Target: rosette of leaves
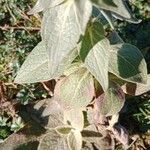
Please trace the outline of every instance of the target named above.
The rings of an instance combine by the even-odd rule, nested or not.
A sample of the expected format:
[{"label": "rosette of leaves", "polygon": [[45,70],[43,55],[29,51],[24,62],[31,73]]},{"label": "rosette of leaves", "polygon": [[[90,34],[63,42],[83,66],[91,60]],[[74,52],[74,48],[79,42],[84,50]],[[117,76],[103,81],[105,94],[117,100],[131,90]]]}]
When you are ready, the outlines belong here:
[{"label": "rosette of leaves", "polygon": [[[145,92],[144,88],[149,88],[149,82],[146,63],[142,54],[137,47],[124,42],[114,30],[107,37],[108,34],[105,29],[104,19],[108,21],[113,30],[113,17],[135,23],[139,22],[132,14],[124,0],[83,0],[38,0],[34,8],[28,13],[33,14],[42,11],[43,13],[41,32],[42,41],[37,45],[29,55],[17,75],[15,82],[20,84],[27,83],[41,82],[55,79],[58,81],[55,88],[54,95],[54,99],[60,103],[63,110],[63,116],[61,119],[56,117],[60,112],[54,109],[57,105],[48,109],[46,114],[53,112],[51,116],[56,125],[48,128],[49,130],[47,134],[43,136],[38,149],[40,150],[45,149],[65,149],[77,150],[84,149],[83,141],[90,144],[94,143],[98,149],[102,146],[97,140],[104,140],[109,134],[109,139],[112,135],[106,131],[111,130],[112,132],[119,141],[126,146],[128,146],[128,137],[125,130],[122,126],[116,126],[116,122],[118,121],[118,114],[124,105],[125,99],[125,94],[121,88],[129,84],[132,90],[132,85],[136,86],[136,91],[138,90]],[[97,13],[95,15],[95,8],[97,9]],[[96,141],[91,141],[92,137]],[[104,131],[102,135],[99,132]]]}]

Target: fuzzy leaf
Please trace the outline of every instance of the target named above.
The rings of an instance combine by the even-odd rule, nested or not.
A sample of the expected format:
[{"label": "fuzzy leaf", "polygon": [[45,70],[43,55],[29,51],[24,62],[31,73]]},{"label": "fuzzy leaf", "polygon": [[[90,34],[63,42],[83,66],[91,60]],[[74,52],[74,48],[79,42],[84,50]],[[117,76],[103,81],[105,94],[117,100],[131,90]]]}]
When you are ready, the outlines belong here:
[{"label": "fuzzy leaf", "polygon": [[136,96],[143,94],[149,91],[150,91],[150,75],[148,75],[147,80],[147,84],[142,84],[138,83],[134,84],[136,83],[126,83],[126,84],[122,86],[123,91],[127,94],[131,95]]},{"label": "fuzzy leaf", "polygon": [[90,41],[93,47],[92,48],[88,54],[85,60],[85,65],[87,68],[96,79],[98,80],[102,87],[104,91],[106,91],[108,87],[108,72],[109,56],[109,52],[110,48],[109,41],[106,39],[104,39],[100,41],[96,44],[94,46],[93,41],[95,38],[92,34],[91,36],[91,41]]},{"label": "fuzzy leaf", "polygon": [[[83,34],[86,27],[86,25],[91,15],[92,7],[92,5],[89,0],[85,0],[85,1],[80,0],[76,1],[72,0],[73,1],[67,1],[62,4],[47,10],[48,11],[44,12],[42,28],[41,32],[43,40],[46,42],[46,49],[48,53],[49,57],[49,67],[51,77],[55,77],[64,59],[77,45],[77,43],[79,40],[81,34]],[[80,6],[82,3],[82,9],[81,6]]]},{"label": "fuzzy leaf", "polygon": [[81,131],[76,130],[72,130],[68,136],[68,143],[70,150],[81,150],[82,146],[82,136],[80,132]]},{"label": "fuzzy leaf", "polygon": [[29,14],[34,14],[39,12],[44,11],[49,8],[52,7],[54,7],[62,3],[63,2],[65,1],[63,0],[38,0],[34,7],[33,6],[33,10],[32,8],[28,13]]},{"label": "fuzzy leaf", "polygon": [[[17,83],[23,84],[24,83],[29,83],[42,82],[47,81],[52,79],[52,77],[48,68],[48,55],[46,51],[45,43],[44,42],[40,42],[32,51],[27,58],[21,67],[21,68],[17,74],[17,77],[16,77],[14,82]],[[57,77],[62,74],[65,69],[68,68],[68,67],[77,55],[77,51],[76,50],[72,50],[63,60],[61,65],[58,69],[55,77]]]},{"label": "fuzzy leaf", "polygon": [[135,83],[143,83],[145,84],[147,80],[147,68],[145,60],[141,52],[135,46],[128,44],[124,43],[126,44],[118,44],[111,46],[111,49],[110,56],[111,54],[109,66],[109,71],[118,77],[124,80]]},{"label": "fuzzy leaf", "polygon": [[84,109],[89,103],[93,98],[94,94],[94,87],[93,78],[91,74],[84,68],[80,68],[79,70],[71,74],[67,77],[64,78],[57,83],[55,89],[54,95],[60,99],[65,106],[75,109],[78,108]]},{"label": "fuzzy leaf", "polygon": [[82,131],[82,130],[84,126],[84,118],[82,110],[78,109],[72,109],[68,110],[65,110],[64,113],[64,122],[69,125],[78,130]]},{"label": "fuzzy leaf", "polygon": [[101,9],[107,10],[112,12],[112,15],[117,18],[122,20],[126,20],[133,23],[138,23],[141,22],[134,17],[133,16],[130,11],[125,1],[123,0],[111,0],[107,1],[107,2],[106,4],[106,0],[105,1],[103,0],[93,0],[99,7]]},{"label": "fuzzy leaf", "polygon": [[110,116],[117,114],[122,108],[124,104],[125,100],[125,96],[121,88],[118,86],[114,84],[112,84],[108,90],[98,98],[96,100],[96,104],[97,110],[101,115]]},{"label": "fuzzy leaf", "polygon": [[69,148],[67,142],[67,138],[64,136],[62,136],[59,134],[54,130],[49,130],[49,132],[45,135],[44,136],[41,140],[39,145],[38,150],[68,150]]}]

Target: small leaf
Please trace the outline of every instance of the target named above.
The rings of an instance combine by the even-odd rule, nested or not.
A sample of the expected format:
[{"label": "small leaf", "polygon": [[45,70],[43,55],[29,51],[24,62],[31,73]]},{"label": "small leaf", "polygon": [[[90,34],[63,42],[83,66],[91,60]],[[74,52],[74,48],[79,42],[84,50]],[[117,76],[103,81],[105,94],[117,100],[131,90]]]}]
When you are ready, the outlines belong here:
[{"label": "small leaf", "polygon": [[69,148],[67,143],[67,139],[66,136],[62,136],[59,134],[54,130],[49,130],[49,132],[45,135],[43,137],[40,142],[38,149],[39,150],[68,150]]},{"label": "small leaf", "polygon": [[138,83],[143,83],[145,84],[147,80],[147,66],[144,58],[141,52],[135,46],[128,44],[124,43],[126,44],[120,44],[112,45],[111,48],[110,54],[111,56],[109,62],[110,60],[109,67],[109,72],[113,73],[113,74],[122,79],[129,82]]},{"label": "small leaf", "polygon": [[[51,8],[44,12],[41,34],[42,34],[42,37],[46,44],[46,50],[48,53],[48,59],[49,65],[48,67],[50,71],[50,76],[55,77],[58,71],[59,67],[61,67],[64,58],[67,58],[69,53],[76,47],[80,37],[84,32],[86,28],[87,23],[91,15],[92,11],[92,5],[89,0],[80,0],[76,1],[72,0],[71,1],[67,1],[64,3],[55,7]],[[82,3],[82,7],[80,6]]]},{"label": "small leaf", "polygon": [[131,95],[136,96],[143,94],[149,91],[150,91],[150,75],[148,75],[147,80],[147,84],[133,83],[127,83],[122,86],[123,91],[127,94]]},{"label": "small leaf", "polygon": [[55,96],[56,97],[62,101],[62,103],[68,107],[75,109],[77,108],[84,109],[89,103],[93,98],[94,94],[94,87],[93,78],[91,74],[84,68],[80,68],[80,69],[59,81],[56,85],[54,94]]},{"label": "small leaf", "polygon": [[78,109],[68,109],[70,110],[65,110],[64,113],[64,122],[69,125],[73,127],[71,128],[74,128],[78,130],[82,131],[82,130],[84,126],[84,118],[82,110]]},{"label": "small leaf", "polygon": [[59,126],[55,128],[58,133],[61,134],[69,134],[71,132],[72,128],[71,126]]},{"label": "small leaf", "polygon": [[69,134],[67,140],[68,138],[68,143],[70,150],[81,150],[82,146],[82,136],[80,132],[81,131],[76,130],[72,130]]},{"label": "small leaf", "polygon": [[110,116],[117,114],[122,108],[124,104],[125,100],[125,96],[122,90],[118,85],[112,84],[111,84],[110,88],[103,94],[98,98],[97,98],[95,102],[96,102],[97,112],[98,110],[101,115]]},{"label": "small leaf", "polygon": [[55,73],[56,76],[51,76],[50,71],[48,68],[48,55],[46,51],[45,43],[44,42],[40,42],[32,51],[27,58],[21,67],[14,82],[17,83],[23,84],[24,83],[29,83],[42,82],[50,80],[59,76],[63,73],[65,69],[69,67],[71,63],[77,55],[77,51],[75,50],[71,51],[66,58],[64,58],[60,65],[58,69]]}]

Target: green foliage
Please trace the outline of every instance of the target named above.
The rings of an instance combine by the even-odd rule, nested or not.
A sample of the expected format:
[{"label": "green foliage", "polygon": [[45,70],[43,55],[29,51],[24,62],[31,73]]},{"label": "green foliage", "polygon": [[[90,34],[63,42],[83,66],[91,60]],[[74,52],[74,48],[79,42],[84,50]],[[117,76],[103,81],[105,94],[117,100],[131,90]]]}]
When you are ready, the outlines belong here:
[{"label": "green foliage", "polygon": [[[135,18],[130,11],[126,2],[122,1],[89,0],[57,0],[53,1],[47,0],[39,0],[35,6],[28,14],[33,14],[43,11],[42,27],[41,32],[42,41],[38,44],[34,42],[34,45],[37,45],[29,55],[23,64],[14,82],[22,84],[27,83],[43,82],[53,79],[57,81],[56,87],[54,93],[54,99],[50,101],[46,107],[42,108],[38,105],[33,108],[37,110],[41,109],[43,112],[41,117],[42,119],[47,118],[46,121],[47,125],[41,125],[45,128],[48,129],[47,132],[40,141],[38,149],[66,149],[79,150],[83,147],[82,142],[95,144],[97,148],[101,149],[104,144],[103,141],[97,142],[97,134],[101,133],[104,138],[110,138],[112,132],[117,140],[118,140],[127,148],[129,144],[126,130],[121,126],[116,124],[118,121],[118,114],[121,110],[124,104],[125,99],[125,95],[122,90],[127,93],[135,95],[139,93],[141,94],[145,92],[145,88],[149,88],[149,75],[147,75],[147,66],[143,55],[135,46],[125,43],[114,30],[114,18],[135,23],[141,22]],[[94,142],[83,140],[87,135],[83,138],[81,132],[86,130],[86,126],[92,126],[88,132],[93,136]],[[18,120],[11,125],[12,131],[17,131],[24,125]],[[95,18],[92,9],[98,9],[98,14]],[[113,31],[107,32],[106,27],[110,25]],[[128,84],[130,88],[127,92],[126,88]],[[15,19],[11,12],[9,12],[13,19]],[[136,86],[133,93],[133,85]],[[15,21],[11,24],[16,26]],[[94,85],[96,81],[99,86]],[[14,75],[19,67],[14,71]],[[107,19],[108,23],[104,23]],[[3,60],[2,65],[3,65],[5,60]],[[36,87],[33,84],[33,89]],[[30,97],[27,93],[27,98]],[[85,111],[84,116],[82,111]],[[1,53],[3,57],[5,54]]]}]

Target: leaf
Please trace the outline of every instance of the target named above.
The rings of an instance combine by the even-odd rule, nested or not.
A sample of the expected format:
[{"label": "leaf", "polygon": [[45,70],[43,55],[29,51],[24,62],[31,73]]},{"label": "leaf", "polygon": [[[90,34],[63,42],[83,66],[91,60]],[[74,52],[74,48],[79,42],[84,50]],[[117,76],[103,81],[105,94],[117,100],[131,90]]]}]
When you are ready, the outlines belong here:
[{"label": "leaf", "polygon": [[[27,58],[21,67],[14,82],[19,84],[28,83],[43,82],[46,81],[51,80],[54,76],[52,77],[48,68],[48,55],[46,51],[45,43],[44,42],[40,42],[32,51]],[[55,77],[57,77],[62,74],[65,69],[69,66],[76,56],[77,55],[77,51],[73,50],[62,60],[62,64],[61,64],[58,69]]]},{"label": "leaf", "polygon": [[43,137],[40,142],[38,149],[39,150],[65,150],[69,149],[67,142],[67,140],[66,136],[62,136],[59,134],[54,130],[49,130],[49,132],[44,136]]},{"label": "leaf", "polygon": [[109,62],[109,72],[113,73],[113,74],[122,79],[129,82],[138,83],[143,83],[145,84],[147,80],[147,68],[145,60],[141,52],[135,46],[128,44],[124,43],[126,44],[120,44],[112,45],[111,48],[110,54],[111,56]]},{"label": "leaf", "polygon": [[55,6],[59,5],[65,1],[66,0],[38,0],[34,7],[33,6],[33,10],[32,8],[28,13],[29,14],[34,14],[39,12],[44,11],[49,8],[51,7],[55,7]]},{"label": "leaf", "polygon": [[90,51],[97,43],[103,39],[104,39],[105,32],[103,26],[100,22],[92,22],[91,24],[90,22],[87,28],[86,32],[82,40],[80,52],[80,56],[83,61],[85,61],[85,59]]},{"label": "leaf", "polygon": [[[100,41],[95,45],[93,45],[93,47],[90,51],[85,60],[85,65],[87,68],[96,79],[98,80],[102,87],[104,91],[106,91],[108,87],[108,72],[109,56],[109,52],[110,48],[109,41],[106,39],[104,39]],[[92,38],[94,38],[93,36]],[[92,40],[93,42],[93,39]]]},{"label": "leaf", "polygon": [[95,100],[97,109],[101,115],[110,116],[117,114],[122,108],[124,104],[125,100],[125,96],[122,90],[119,86],[115,84],[111,84],[110,88],[103,94],[98,98]]},{"label": "leaf", "polygon": [[69,125],[73,127],[72,128],[82,131],[84,126],[84,118],[82,110],[78,109],[68,109],[70,110],[65,110],[64,113],[64,122]]},{"label": "leaf", "polygon": [[45,128],[50,129],[50,128],[54,128],[58,126],[64,125],[64,111],[62,107],[56,99],[51,99],[47,105],[44,109],[41,115],[41,116],[43,119],[44,120],[45,118]]},{"label": "leaf", "polygon": [[54,96],[58,98],[57,99],[61,100],[62,103],[68,107],[72,109],[72,108],[75,109],[77,108],[84,109],[89,103],[93,98],[94,94],[94,87],[93,78],[91,74],[84,68],[80,68],[80,69],[59,81],[58,82],[56,85],[54,93]]},{"label": "leaf", "polygon": [[67,135],[68,134],[71,132],[72,128],[71,126],[59,126],[55,128],[58,133],[61,134]]},{"label": "leaf", "polygon": [[82,136],[80,132],[81,131],[75,130],[73,130],[69,133],[68,138],[68,143],[70,150],[81,150],[82,146]]},{"label": "leaf", "polygon": [[[46,49],[48,53],[49,58],[49,65],[48,67],[50,71],[50,75],[54,77],[56,76],[59,68],[61,66],[63,61],[73,49],[77,46],[77,42],[78,42],[81,35],[82,34],[83,34],[86,27],[86,25],[91,15],[92,9],[92,5],[89,0],[86,0],[82,2],[82,0],[76,0],[78,1],[70,0],[72,1],[67,1],[64,3],[55,7],[51,8],[44,12],[41,34],[43,39],[46,43]],[[82,8],[81,8],[80,4],[83,4]]]},{"label": "leaf", "polygon": [[141,22],[134,17],[133,16],[130,11],[125,1],[123,0],[114,0],[110,2],[110,0],[109,0],[107,4],[106,1],[107,0],[103,1],[105,0],[93,0],[95,4],[97,4],[101,10],[102,9],[107,10],[112,12],[112,15],[119,19],[124,20],[126,20],[133,23],[138,23]]},{"label": "leaf", "polygon": [[136,83],[127,83],[122,86],[123,91],[127,94],[131,95],[136,96],[143,94],[149,91],[150,91],[150,75],[148,75],[147,78],[147,84],[142,84],[138,83],[134,84]]}]

